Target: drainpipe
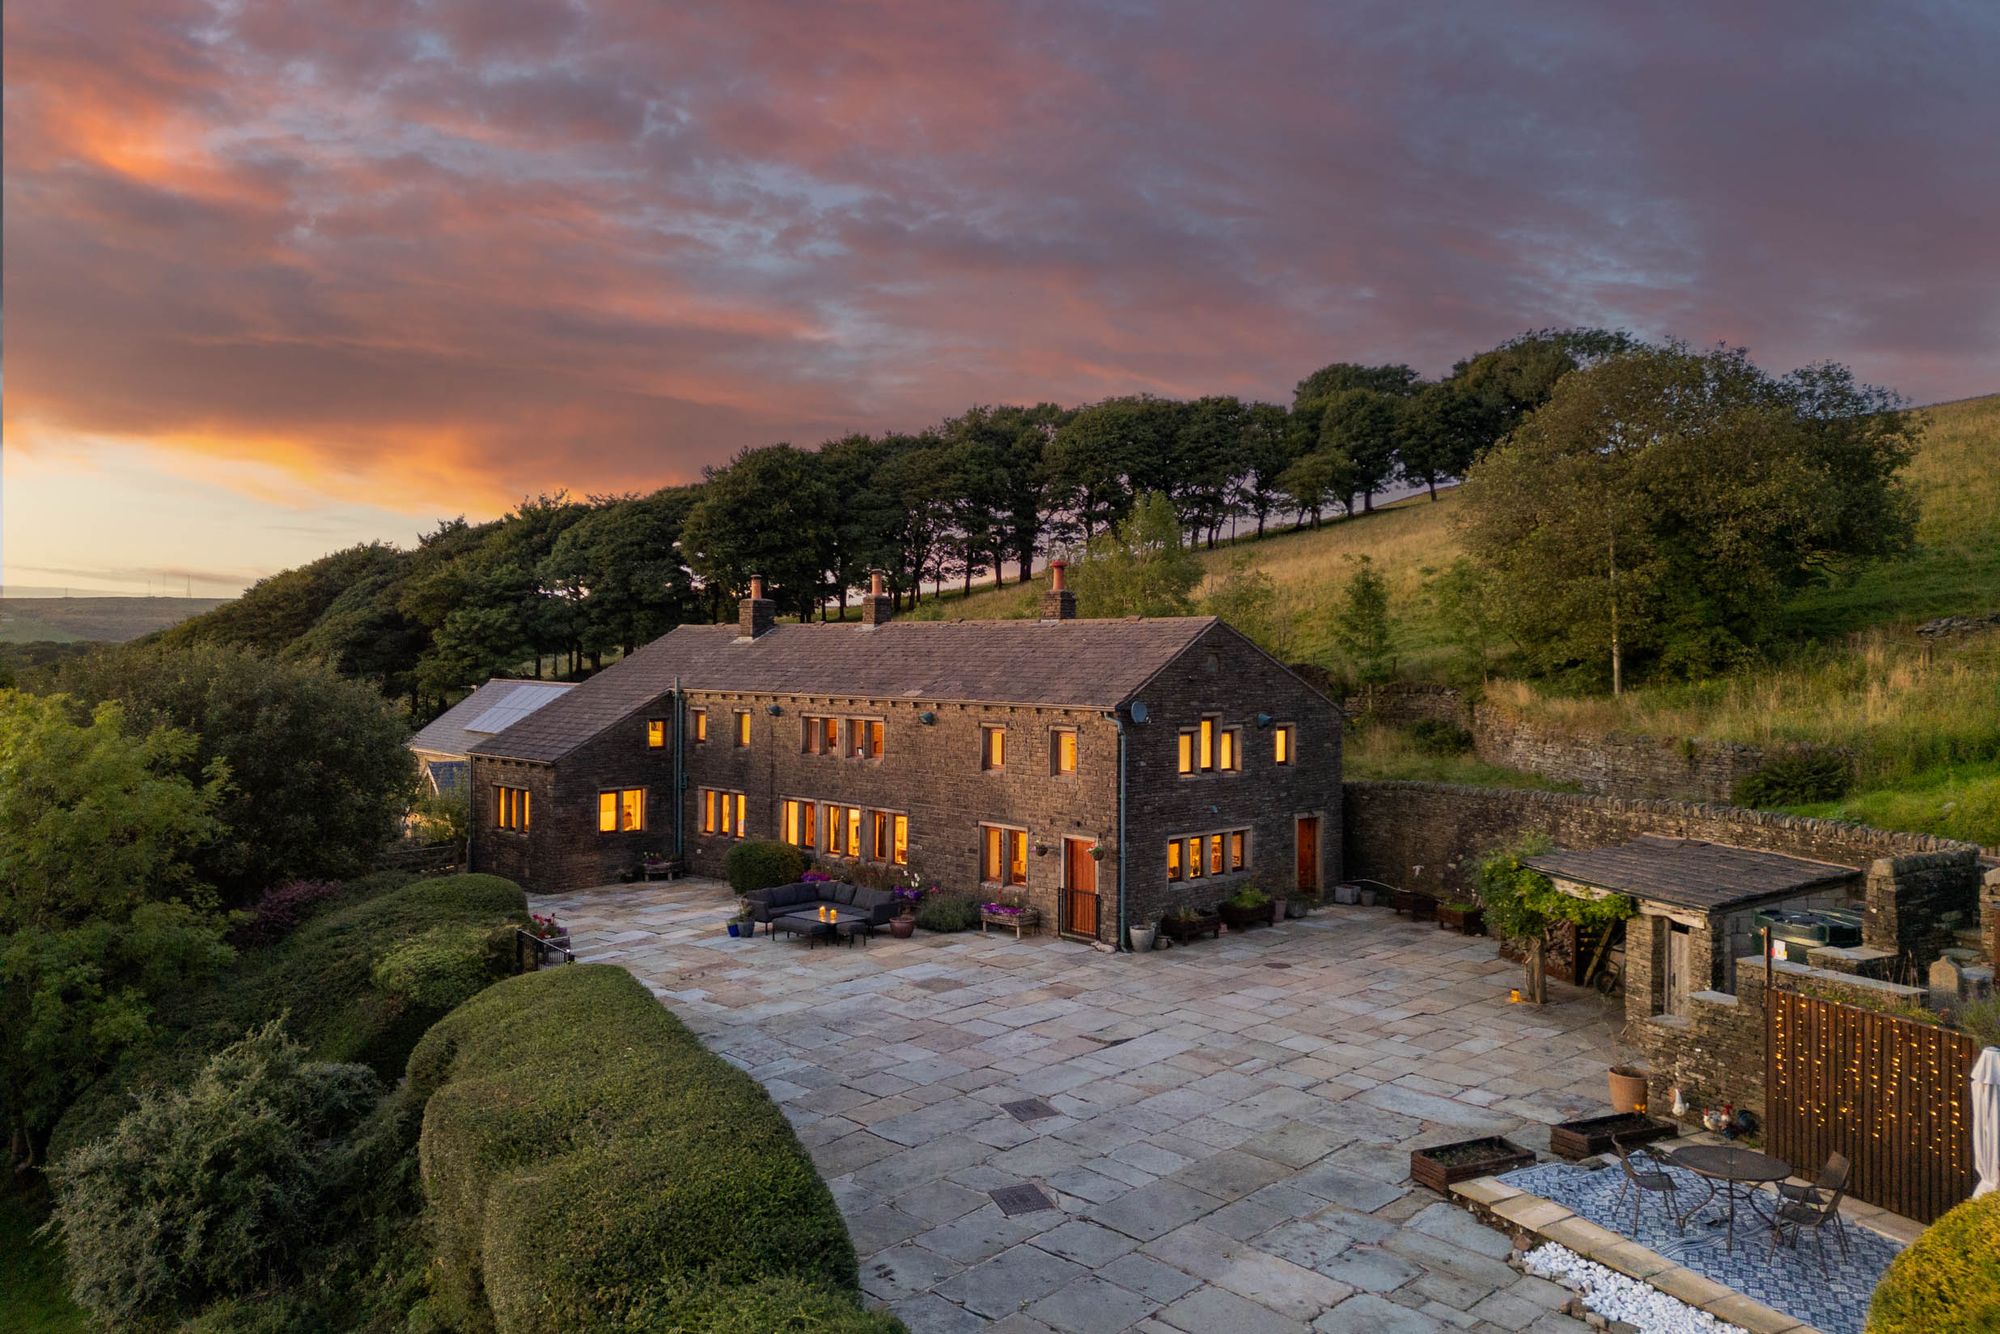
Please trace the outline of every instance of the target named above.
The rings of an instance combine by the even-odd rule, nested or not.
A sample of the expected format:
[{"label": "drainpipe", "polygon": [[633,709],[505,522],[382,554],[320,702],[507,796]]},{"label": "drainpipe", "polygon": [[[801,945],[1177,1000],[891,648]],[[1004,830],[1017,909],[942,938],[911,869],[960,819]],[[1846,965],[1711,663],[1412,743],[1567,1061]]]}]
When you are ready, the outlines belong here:
[{"label": "drainpipe", "polygon": [[1118,740],[1117,772],[1118,782],[1117,815],[1117,937],[1113,947],[1118,951],[1127,950],[1126,845],[1127,767],[1127,736],[1125,720],[1114,710],[1107,715],[1116,727]]},{"label": "drainpipe", "polygon": [[673,790],[674,812],[674,859],[685,867],[684,836],[684,710],[680,679],[676,674],[673,686]]}]

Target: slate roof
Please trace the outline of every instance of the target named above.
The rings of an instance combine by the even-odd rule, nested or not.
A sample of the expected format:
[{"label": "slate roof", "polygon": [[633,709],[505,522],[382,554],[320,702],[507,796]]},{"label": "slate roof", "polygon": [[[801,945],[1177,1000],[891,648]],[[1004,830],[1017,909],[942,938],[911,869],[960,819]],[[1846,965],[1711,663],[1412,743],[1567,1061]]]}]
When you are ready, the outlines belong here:
[{"label": "slate roof", "polygon": [[752,641],[742,638],[735,624],[681,626],[614,665],[502,734],[472,747],[477,754],[545,762],[559,758],[608,726],[671,690],[677,676],[685,690],[846,696],[882,700],[1011,704],[1115,709],[1218,621],[1210,617],[1026,621],[893,621],[871,628],[852,622],[777,625]]},{"label": "slate roof", "polygon": [[[476,745],[503,731],[515,721],[554,702],[575,687],[571,684],[494,678],[473,690],[469,695],[416,733],[406,744],[411,750],[439,756],[465,756]],[[498,711],[501,715],[497,726],[487,724],[487,716]]]},{"label": "slate roof", "polygon": [[1708,912],[1829,886],[1860,874],[1853,868],[1763,851],[1658,835],[1643,835],[1628,843],[1603,848],[1557,851],[1523,858],[1523,864],[1554,877],[1662,904]]}]

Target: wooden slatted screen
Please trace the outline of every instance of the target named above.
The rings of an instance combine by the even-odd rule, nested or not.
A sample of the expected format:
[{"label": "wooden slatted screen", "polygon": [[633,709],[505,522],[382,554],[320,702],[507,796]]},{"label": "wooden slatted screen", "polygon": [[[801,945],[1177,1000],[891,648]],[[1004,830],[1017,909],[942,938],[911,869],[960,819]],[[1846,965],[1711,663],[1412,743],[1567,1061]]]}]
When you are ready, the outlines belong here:
[{"label": "wooden slatted screen", "polygon": [[1778,989],[1766,995],[1766,1126],[1769,1151],[1807,1179],[1816,1175],[1831,1152],[1846,1154],[1854,1166],[1848,1192],[1857,1198],[1926,1223],[1970,1196],[1975,1183],[1971,1150],[1972,1132],[1967,1080],[1980,1045],[1961,1033]]}]

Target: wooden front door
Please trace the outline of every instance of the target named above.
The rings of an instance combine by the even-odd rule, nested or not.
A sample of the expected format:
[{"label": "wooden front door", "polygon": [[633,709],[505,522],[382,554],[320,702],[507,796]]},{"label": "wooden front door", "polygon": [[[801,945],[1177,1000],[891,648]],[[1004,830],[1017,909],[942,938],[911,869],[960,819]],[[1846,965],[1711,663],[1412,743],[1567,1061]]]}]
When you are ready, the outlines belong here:
[{"label": "wooden front door", "polygon": [[1096,938],[1098,930],[1097,863],[1091,854],[1097,844],[1092,840],[1065,837],[1063,851],[1063,880],[1061,930],[1064,934]]},{"label": "wooden front door", "polygon": [[1299,890],[1316,892],[1320,887],[1319,816],[1299,816],[1296,821],[1297,870],[1296,885]]}]

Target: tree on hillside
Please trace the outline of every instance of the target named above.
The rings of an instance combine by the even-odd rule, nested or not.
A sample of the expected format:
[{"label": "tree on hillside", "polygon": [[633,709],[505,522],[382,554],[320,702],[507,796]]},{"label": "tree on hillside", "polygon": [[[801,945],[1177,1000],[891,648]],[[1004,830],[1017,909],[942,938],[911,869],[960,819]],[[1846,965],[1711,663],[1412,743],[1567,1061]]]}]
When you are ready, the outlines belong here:
[{"label": "tree on hillside", "polygon": [[1062,531],[1088,542],[1095,534],[1121,520],[1129,512],[1136,497],[1148,491],[1167,489],[1172,479],[1172,461],[1180,425],[1181,405],[1146,396],[1108,400],[1079,410],[1054,435],[1045,457],[1053,504],[1066,513]]},{"label": "tree on hillside", "polygon": [[1452,651],[1451,673],[1461,684],[1472,685],[1485,682],[1490,654],[1499,632],[1491,586],[1487,575],[1470,559],[1460,556],[1442,569],[1424,568],[1424,589]]},{"label": "tree on hillside", "polygon": [[1392,482],[1396,471],[1396,452],[1400,422],[1398,397],[1374,390],[1357,388],[1340,391],[1327,399],[1321,415],[1319,447],[1336,451],[1347,459],[1352,469],[1347,508],[1352,512],[1351,496],[1358,491],[1364,498],[1363,511],[1372,511],[1374,494]]},{"label": "tree on hillside", "polygon": [[1236,557],[1225,575],[1213,583],[1203,600],[1203,610],[1218,617],[1275,656],[1288,657],[1290,649],[1290,623],[1279,614],[1276,585],[1269,575],[1256,567],[1251,556],[1246,552]]},{"label": "tree on hillside", "polygon": [[1449,381],[1468,395],[1480,408],[1487,423],[1487,437],[1479,452],[1506,435],[1527,414],[1546,402],[1563,375],[1645,346],[1625,332],[1592,328],[1540,329],[1523,334],[1456,364]]},{"label": "tree on hillside", "polygon": [[1183,543],[1180,519],[1169,497],[1152,491],[1142,496],[1115,531],[1098,535],[1072,574],[1080,614],[1092,617],[1187,615],[1193,607],[1192,595],[1203,575],[1198,557]]},{"label": "tree on hillside", "polygon": [[226,770],[215,810],[225,829],[189,856],[194,874],[236,905],[284,879],[337,879],[361,873],[395,835],[414,788],[415,774],[403,721],[383,697],[363,683],[340,679],[326,664],[276,659],[217,645],[174,648],[131,644],[69,665],[57,678],[58,687],[85,706],[115,701],[139,736],[167,727],[190,736],[185,753],[175,752],[177,771],[192,783]]},{"label": "tree on hillside", "polygon": [[79,722],[68,699],[0,691],[0,1110],[8,1120],[16,1160],[30,1160],[67,1101],[122,1051],[147,1037],[157,1000],[208,975],[230,957],[211,891],[197,879],[190,858],[221,831],[215,815],[225,774],[219,765],[191,780],[184,772],[196,756],[196,739],[166,727],[133,734],[121,706],[107,702]]},{"label": "tree on hillside", "polygon": [[1764,643],[1783,600],[1825,573],[1904,550],[1913,533],[1913,506],[1896,473],[1910,460],[1917,427],[1888,392],[1856,384],[1843,367],[1818,367],[1775,379],[1755,368],[1741,350],[1696,351],[1676,344],[1620,355],[1561,378],[1552,396],[1468,473],[1457,519],[1470,554],[1491,572],[1501,623],[1547,667],[1604,663],[1614,693],[1622,690],[1628,660],[1649,661],[1690,676],[1712,671]]},{"label": "tree on hillside", "polygon": [[1351,363],[1332,363],[1313,372],[1297,383],[1294,395],[1294,409],[1312,403],[1322,404],[1336,394],[1358,389],[1398,397],[1408,394],[1418,379],[1417,371],[1404,364],[1370,366]]},{"label": "tree on hillside", "polygon": [[1302,515],[1309,515],[1314,529],[1320,526],[1324,509],[1330,504],[1350,499],[1355,491],[1355,469],[1345,453],[1336,448],[1316,447],[1296,456],[1277,478],[1277,489],[1288,499],[1294,511]]},{"label": "tree on hillside", "polygon": [[741,450],[727,467],[710,470],[683,527],[682,547],[690,568],[711,587],[745,590],[752,575],[762,575],[770,597],[784,610],[810,620],[818,604],[825,576],[833,564],[835,503],[814,453],[785,444]]},{"label": "tree on hillside", "polygon": [[1333,639],[1360,683],[1373,685],[1389,681],[1395,672],[1394,627],[1390,611],[1388,585],[1367,555],[1351,555],[1346,558],[1352,569],[1333,619]]},{"label": "tree on hillside", "polygon": [[394,576],[404,556],[386,543],[368,543],[337,551],[305,564],[259,580],[236,599],[160,632],[157,637],[167,643],[217,642],[277,653],[306,636],[337,601],[353,587]]},{"label": "tree on hillside", "polygon": [[1239,491],[1241,508],[1256,518],[1258,538],[1264,536],[1268,517],[1287,496],[1281,480],[1286,470],[1296,458],[1286,410],[1275,404],[1257,403],[1249,406],[1243,439],[1244,459]]},{"label": "tree on hillside", "polygon": [[1399,470],[1405,480],[1425,485],[1433,502],[1437,499],[1437,482],[1462,476],[1482,450],[1489,446],[1494,438],[1492,418],[1475,397],[1453,382],[1445,381],[1423,385],[1414,395],[1397,402],[1396,452]]},{"label": "tree on hillside", "polygon": [[698,493],[691,487],[669,488],[644,497],[620,497],[597,500],[588,514],[562,532],[543,561],[538,581],[544,588],[574,589],[578,600],[580,642],[595,664],[603,653],[615,650],[628,654],[695,614],[693,582],[679,554],[681,529]]},{"label": "tree on hillside", "polygon": [[877,485],[893,514],[890,543],[894,550],[892,587],[907,590],[907,605],[914,610],[921,596],[921,585],[926,571],[934,566],[936,555],[950,529],[951,507],[948,489],[950,449],[932,435],[889,437],[890,455],[876,474]]},{"label": "tree on hillside", "polygon": [[1251,420],[1249,410],[1234,396],[1208,396],[1187,406],[1174,442],[1173,479],[1170,491],[1186,527],[1213,549],[1223,522],[1232,514],[1237,494],[1237,483],[1246,471],[1246,440]]}]

